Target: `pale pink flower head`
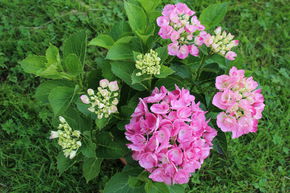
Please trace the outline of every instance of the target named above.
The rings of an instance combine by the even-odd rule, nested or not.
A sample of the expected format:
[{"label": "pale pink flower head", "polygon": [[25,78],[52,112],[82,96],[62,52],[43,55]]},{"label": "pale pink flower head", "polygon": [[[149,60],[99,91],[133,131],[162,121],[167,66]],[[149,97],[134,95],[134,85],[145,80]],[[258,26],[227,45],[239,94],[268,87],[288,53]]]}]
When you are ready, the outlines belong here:
[{"label": "pale pink flower head", "polygon": [[[157,24],[160,28],[158,34],[161,38],[166,39],[170,39],[172,43],[168,44],[168,54],[171,55],[176,56],[181,59],[184,59],[188,57],[189,53],[194,56],[198,56],[198,51],[196,45],[201,46],[204,42],[202,38],[197,39],[196,36],[197,31],[203,31],[205,28],[200,22],[196,16],[194,16],[195,12],[189,8],[186,4],[182,3],[178,3],[174,5],[170,4],[165,6],[162,12],[162,16],[157,18]],[[211,38],[207,37],[206,40],[206,44],[211,44]],[[191,41],[195,39],[195,42]]]},{"label": "pale pink flower head", "polygon": [[208,122],[205,117],[205,112],[199,107],[199,103],[195,103],[195,97],[189,93],[189,90],[177,87],[174,91],[168,91],[163,85],[160,89],[156,88],[153,91],[151,96],[141,99],[134,112],[131,116],[130,123],[125,126],[126,132],[125,131],[126,139],[131,142],[126,146],[133,151],[132,158],[140,163],[138,164],[150,173],[149,178],[157,182],[163,182],[167,184],[182,184],[188,182],[192,172],[200,168],[205,159],[209,156],[210,150],[212,147],[212,140],[217,134],[216,130],[208,126]]},{"label": "pale pink flower head", "polygon": [[260,89],[256,90],[259,84],[250,77],[248,78],[244,76],[245,70],[238,70],[235,66],[230,69],[229,75],[221,75],[216,78],[216,88],[220,91],[215,94],[213,98],[212,104],[225,111],[218,114],[217,119],[217,125],[222,131],[227,132],[232,132],[232,138],[237,138],[241,136],[250,132],[257,132],[258,120],[262,118],[262,112],[265,106],[264,102],[264,98],[262,94]]}]

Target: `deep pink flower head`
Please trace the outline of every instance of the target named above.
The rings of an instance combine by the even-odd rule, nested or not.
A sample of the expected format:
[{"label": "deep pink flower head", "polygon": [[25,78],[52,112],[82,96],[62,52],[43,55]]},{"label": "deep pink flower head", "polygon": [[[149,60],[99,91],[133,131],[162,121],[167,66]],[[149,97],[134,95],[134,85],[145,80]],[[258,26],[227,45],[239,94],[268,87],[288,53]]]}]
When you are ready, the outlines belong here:
[{"label": "deep pink flower head", "polygon": [[257,89],[258,83],[254,81],[252,77],[244,77],[244,70],[238,70],[235,66],[230,69],[229,75],[223,75],[216,77],[216,87],[219,91],[213,98],[212,104],[223,110],[217,117],[217,124],[220,129],[225,132],[232,132],[232,138],[237,138],[241,136],[250,132],[256,132],[257,130],[258,120],[262,118],[262,112],[265,106],[264,102],[264,98],[261,93],[261,89]]},{"label": "deep pink flower head", "polygon": [[[196,46],[201,46],[204,42],[198,44],[194,41],[195,37],[194,37],[199,31],[203,31],[205,28],[200,22],[196,16],[194,16],[195,12],[189,8],[186,4],[182,3],[178,3],[174,5],[169,4],[165,6],[162,12],[162,16],[157,18],[157,24],[160,28],[159,32],[158,34],[164,39],[169,39],[173,42],[168,45],[168,53],[171,55],[176,56],[181,59],[185,59],[190,54],[197,57],[199,53]],[[207,37],[207,45],[211,40]]]},{"label": "deep pink flower head", "polygon": [[195,170],[200,168],[205,158],[209,156],[212,145],[212,141],[217,134],[216,130],[210,127],[205,117],[205,112],[199,107],[199,103],[195,103],[195,97],[189,93],[189,90],[183,88],[181,89],[176,86],[176,90],[170,92],[163,85],[160,89],[156,88],[152,92],[151,96],[141,99],[134,112],[131,116],[130,123],[125,126],[126,131],[125,134],[127,139],[131,142],[127,147],[133,151],[133,159],[137,160],[142,167],[150,173],[150,177],[153,181],[162,182],[169,184],[183,184],[188,182],[191,175]]}]

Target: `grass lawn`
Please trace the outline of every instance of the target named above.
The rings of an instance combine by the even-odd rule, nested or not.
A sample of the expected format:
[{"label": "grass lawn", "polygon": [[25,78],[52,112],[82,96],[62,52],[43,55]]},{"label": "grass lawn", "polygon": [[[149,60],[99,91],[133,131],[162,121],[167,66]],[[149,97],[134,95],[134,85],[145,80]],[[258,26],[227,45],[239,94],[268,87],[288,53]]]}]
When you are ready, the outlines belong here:
[{"label": "grass lawn", "polygon": [[[0,7],[0,153],[0,192],[102,192],[104,185],[114,173],[120,169],[121,163],[117,161],[106,161],[98,178],[87,184],[78,165],[71,168],[60,176],[56,167],[56,156],[59,151],[58,146],[49,140],[49,131],[53,129],[50,122],[52,115],[49,109],[42,109],[33,99],[34,90],[41,80],[24,73],[18,63],[29,53],[38,54],[43,54],[49,43],[60,46],[64,38],[70,34],[81,29],[86,29],[90,40],[99,33],[108,31],[115,21],[125,19],[122,1],[118,0],[16,0],[0,0]],[[201,169],[194,174],[190,182],[190,188],[186,192],[286,192],[290,190],[289,159],[289,122],[290,118],[289,103],[290,90],[289,65],[289,3],[284,0],[233,0],[222,26],[236,36],[240,41],[236,66],[247,69],[248,74],[253,75],[263,89],[266,107],[257,133],[247,135],[230,141],[230,134],[227,132],[228,146],[228,154],[224,156],[214,153],[207,159]],[[215,2],[222,2],[217,0],[186,0],[187,4],[199,14],[202,9]],[[88,47],[88,63],[94,64],[94,57],[103,55],[103,51],[94,47]]]}]

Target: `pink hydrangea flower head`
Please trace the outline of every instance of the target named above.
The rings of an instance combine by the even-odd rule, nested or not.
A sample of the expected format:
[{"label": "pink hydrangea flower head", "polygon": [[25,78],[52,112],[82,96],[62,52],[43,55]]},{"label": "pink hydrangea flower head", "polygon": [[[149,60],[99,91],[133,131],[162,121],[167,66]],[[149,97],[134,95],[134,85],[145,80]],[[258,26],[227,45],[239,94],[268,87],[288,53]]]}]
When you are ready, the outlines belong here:
[{"label": "pink hydrangea flower head", "polygon": [[225,111],[218,114],[217,119],[217,124],[220,129],[225,132],[232,132],[232,138],[237,138],[243,135],[248,133],[257,131],[258,120],[262,118],[262,112],[265,106],[264,102],[264,98],[261,93],[261,89],[257,89],[258,83],[254,81],[252,77],[244,77],[245,70],[238,70],[235,66],[230,69],[229,75],[221,75],[216,78],[216,88],[220,91],[215,94],[212,102],[215,106]]},{"label": "pink hydrangea flower head", "polygon": [[157,182],[163,182],[167,184],[183,184],[188,182],[192,172],[200,168],[205,159],[209,156],[210,150],[212,147],[212,140],[217,134],[216,130],[210,127],[205,117],[205,112],[199,107],[199,103],[195,103],[195,97],[189,93],[189,90],[177,87],[174,91],[168,91],[163,85],[160,89],[155,88],[150,96],[140,100],[140,101],[131,117],[130,123],[125,126],[126,132],[125,131],[126,139],[131,142],[126,146],[133,151],[133,159],[139,162],[140,166],[150,173],[149,178]]},{"label": "pink hydrangea flower head", "polygon": [[[201,46],[204,42],[193,41],[195,39],[197,31],[203,31],[205,28],[200,22],[196,16],[194,16],[195,12],[189,8],[186,4],[182,3],[178,3],[174,5],[170,4],[165,6],[162,12],[162,16],[158,17],[156,21],[160,29],[158,34],[164,39],[169,39],[173,42],[168,45],[168,54],[171,55],[176,56],[181,59],[185,59],[190,54],[194,56],[198,56],[198,51],[196,50],[197,46]],[[211,41],[208,37],[206,43],[209,44]]]}]

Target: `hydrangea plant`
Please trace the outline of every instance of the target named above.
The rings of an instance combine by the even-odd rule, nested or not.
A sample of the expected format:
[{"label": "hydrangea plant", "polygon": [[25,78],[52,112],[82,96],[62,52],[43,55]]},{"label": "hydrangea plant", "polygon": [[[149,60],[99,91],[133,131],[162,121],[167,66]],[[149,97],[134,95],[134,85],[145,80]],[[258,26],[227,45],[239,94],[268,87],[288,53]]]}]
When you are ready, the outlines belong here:
[{"label": "hydrangea plant", "polygon": [[[253,77],[247,77],[245,70],[238,70],[232,63],[238,56],[234,49],[239,43],[232,34],[222,30],[219,25],[226,13],[228,3],[213,4],[203,10],[199,16],[184,3],[162,5],[160,0],[126,0],[123,5],[129,20],[117,21],[112,30],[104,34],[99,34],[87,44],[87,38],[85,30],[71,35],[63,44],[61,55],[57,47],[50,45],[44,56],[30,55],[20,62],[24,71],[45,79],[36,90],[35,97],[39,104],[52,110],[55,116],[52,122],[58,131],[50,131],[50,139],[58,138],[58,143],[61,151],[57,157],[57,168],[61,174],[74,164],[81,162],[83,174],[87,182],[96,178],[101,170],[103,162],[108,159],[115,159],[123,169],[109,180],[104,189],[104,193],[119,192],[134,192],[143,193],[160,192],[164,193],[177,192],[185,192],[188,187],[187,183],[193,173],[198,171],[211,153],[226,154],[226,142],[225,132],[232,132],[232,138],[237,138],[250,132],[257,132],[258,123],[265,105],[261,90]],[[86,46],[96,46],[103,50],[106,56],[93,56],[98,58],[94,64],[86,60]]]}]

